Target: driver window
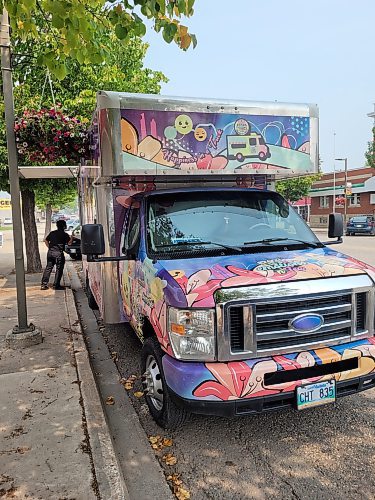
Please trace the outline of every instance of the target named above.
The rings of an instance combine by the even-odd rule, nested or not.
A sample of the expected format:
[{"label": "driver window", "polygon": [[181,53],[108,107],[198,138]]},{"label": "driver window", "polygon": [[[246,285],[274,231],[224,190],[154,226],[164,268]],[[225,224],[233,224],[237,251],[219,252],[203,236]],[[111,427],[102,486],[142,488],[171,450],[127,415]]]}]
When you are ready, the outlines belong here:
[{"label": "driver window", "polygon": [[130,210],[127,220],[125,224],[125,228],[124,243],[122,249],[123,253],[137,254],[139,246],[140,226],[139,208],[133,206]]}]

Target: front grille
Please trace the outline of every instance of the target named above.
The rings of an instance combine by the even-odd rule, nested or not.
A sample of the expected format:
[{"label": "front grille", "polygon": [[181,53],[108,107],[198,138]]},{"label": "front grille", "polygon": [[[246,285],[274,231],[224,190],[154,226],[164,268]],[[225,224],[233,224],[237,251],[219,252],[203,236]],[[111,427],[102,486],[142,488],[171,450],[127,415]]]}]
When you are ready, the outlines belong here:
[{"label": "front grille", "polygon": [[230,343],[232,352],[240,352],[244,350],[244,326],[243,307],[229,307],[230,332]]},{"label": "front grille", "polygon": [[356,325],[357,333],[363,332],[365,329],[366,307],[366,292],[361,292],[363,293],[358,293],[356,296]]},{"label": "front grille", "polygon": [[[366,292],[356,293],[355,298],[355,306],[356,318],[355,325],[352,324],[354,294],[342,292],[323,296],[307,296],[267,302],[256,302],[252,304],[227,304],[227,323],[229,330],[231,353],[236,354],[243,352],[247,344],[245,336],[249,334],[244,318],[249,316],[244,313],[245,309],[251,309],[253,314],[254,334],[254,339],[258,356],[279,352],[284,349],[290,350],[298,350],[315,345],[333,342],[344,342],[350,339],[352,335],[364,333],[366,326],[366,308],[367,296]],[[301,333],[295,331],[289,324],[295,317],[305,313],[318,314],[323,317],[324,323],[317,331]]]}]

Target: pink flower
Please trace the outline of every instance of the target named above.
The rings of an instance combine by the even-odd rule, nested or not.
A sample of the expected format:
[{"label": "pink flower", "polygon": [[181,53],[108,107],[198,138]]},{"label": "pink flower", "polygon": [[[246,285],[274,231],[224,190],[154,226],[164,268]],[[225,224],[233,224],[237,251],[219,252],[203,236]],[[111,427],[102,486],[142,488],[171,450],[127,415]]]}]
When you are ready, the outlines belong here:
[{"label": "pink flower", "polygon": [[277,364],[272,360],[263,360],[256,363],[252,368],[244,361],[239,362],[219,363],[206,363],[206,367],[214,376],[216,380],[206,380],[193,390],[193,394],[197,397],[207,397],[212,396],[216,399],[227,400],[267,395],[281,392],[277,389],[268,389],[264,387],[264,373],[277,371]]}]

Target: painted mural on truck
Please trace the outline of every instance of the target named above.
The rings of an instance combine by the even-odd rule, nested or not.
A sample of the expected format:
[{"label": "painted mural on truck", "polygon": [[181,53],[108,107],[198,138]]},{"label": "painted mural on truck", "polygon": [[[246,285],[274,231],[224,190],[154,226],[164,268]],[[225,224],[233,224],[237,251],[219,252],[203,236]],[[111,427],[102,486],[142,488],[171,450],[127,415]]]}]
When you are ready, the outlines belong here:
[{"label": "painted mural on truck", "polygon": [[[183,363],[168,356],[163,357],[163,367],[168,386],[177,394],[184,398],[211,401],[226,401],[268,396],[294,391],[297,386],[308,383],[334,379],[339,382],[375,373],[375,337],[337,346],[289,354],[272,356],[258,359],[230,362],[193,363],[195,362]],[[307,379],[274,384],[265,382],[265,374],[293,370],[356,358],[358,367],[345,371]],[[184,377],[179,376],[180,369],[184,371]]]},{"label": "painted mural on truck", "polygon": [[[134,233],[139,242],[136,251],[137,258],[119,262],[120,303],[123,313],[123,319],[129,322],[142,340],[145,319],[149,322],[167,356],[162,359],[168,386],[179,395],[190,399],[221,400],[243,399],[294,391],[297,385],[307,381],[295,381],[278,384],[266,384],[264,374],[302,368],[354,358],[358,358],[358,367],[333,375],[310,378],[309,382],[321,381],[333,377],[338,381],[375,373],[375,338],[365,339],[337,346],[289,354],[231,362],[185,363],[175,359],[169,339],[167,319],[168,306],[180,308],[215,308],[215,294],[220,290],[264,284],[337,277],[369,273],[375,279],[375,270],[366,264],[326,247],[322,248],[299,250],[279,252],[249,253],[195,258],[152,259],[147,255],[144,230],[144,215],[141,210],[139,226]],[[132,209],[140,210],[140,204],[134,190],[139,194],[143,191],[153,190],[153,184],[146,182],[114,190],[114,209],[116,233],[116,246],[120,254],[128,233],[127,226]],[[182,370],[185,376],[178,376]]]},{"label": "painted mural on truck", "polygon": [[224,173],[237,173],[266,172],[270,174],[284,169],[304,173],[313,170],[310,155],[310,118],[303,116],[277,116],[218,113],[207,113],[121,109],[121,136],[124,170],[152,171],[167,173],[204,173],[208,171],[220,171]]}]

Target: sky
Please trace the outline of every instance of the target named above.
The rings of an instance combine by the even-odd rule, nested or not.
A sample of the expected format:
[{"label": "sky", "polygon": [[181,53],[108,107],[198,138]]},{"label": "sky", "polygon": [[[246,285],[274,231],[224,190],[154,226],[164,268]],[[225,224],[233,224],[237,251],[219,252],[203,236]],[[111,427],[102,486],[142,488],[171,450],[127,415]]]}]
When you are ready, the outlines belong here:
[{"label": "sky", "polygon": [[347,0],[317,0],[306,2],[299,0],[265,0],[261,2],[253,0],[196,0],[194,16],[183,21],[198,38],[198,45],[194,50],[182,51],[174,44],[167,45],[160,35],[149,29],[145,38],[150,45],[145,61],[145,66],[163,72],[170,80],[162,86],[162,95],[288,102],[314,103],[318,105],[320,116],[320,154],[323,172],[343,169],[343,162],[335,162],[334,158],[348,158],[348,168],[359,168],[365,165],[364,154],[371,136],[373,120],[366,115],[374,110],[375,96],[375,0],[361,0],[354,2]]}]

